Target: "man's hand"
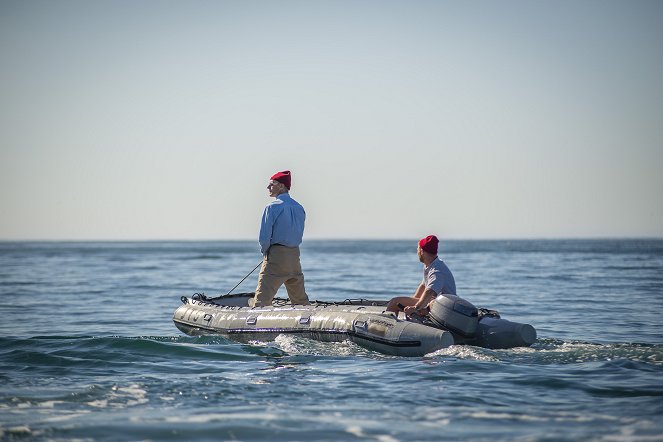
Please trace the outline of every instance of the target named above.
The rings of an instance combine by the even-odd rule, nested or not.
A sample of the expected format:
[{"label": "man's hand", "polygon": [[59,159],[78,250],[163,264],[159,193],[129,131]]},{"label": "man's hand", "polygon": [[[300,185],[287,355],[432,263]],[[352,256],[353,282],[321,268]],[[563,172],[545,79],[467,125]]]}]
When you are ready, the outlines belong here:
[{"label": "man's hand", "polygon": [[408,306],[403,309],[404,313],[409,316],[410,315],[413,313],[417,312],[419,310],[414,306]]}]

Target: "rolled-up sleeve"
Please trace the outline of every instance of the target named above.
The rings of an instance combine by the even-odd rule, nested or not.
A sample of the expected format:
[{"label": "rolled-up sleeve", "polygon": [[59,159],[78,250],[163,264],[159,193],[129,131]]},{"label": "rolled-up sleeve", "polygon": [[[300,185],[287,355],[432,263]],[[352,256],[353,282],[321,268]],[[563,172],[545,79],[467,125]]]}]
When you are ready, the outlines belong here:
[{"label": "rolled-up sleeve", "polygon": [[426,282],[426,288],[434,291],[437,295],[442,294],[445,284],[444,278],[440,274],[439,272],[434,271],[429,273],[428,279]]}]

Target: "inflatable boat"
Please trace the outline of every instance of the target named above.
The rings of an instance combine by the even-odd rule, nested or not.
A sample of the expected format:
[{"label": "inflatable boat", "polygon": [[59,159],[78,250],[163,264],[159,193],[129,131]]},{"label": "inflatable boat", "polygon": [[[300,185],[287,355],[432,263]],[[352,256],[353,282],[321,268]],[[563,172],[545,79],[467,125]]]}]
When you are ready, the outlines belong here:
[{"label": "inflatable boat", "polygon": [[241,293],[210,298],[202,294],[195,294],[190,298],[182,296],[182,305],[174,312],[173,320],[178,329],[189,335],[219,334],[240,342],[263,341],[274,340],[279,334],[295,334],[322,341],[339,341],[348,339],[365,348],[387,354],[401,356],[422,356],[453,345],[470,345],[496,349],[531,346],[536,340],[536,331],[531,325],[503,320],[496,311],[477,308],[466,300],[453,295],[440,295],[430,304],[429,313],[426,317],[414,315],[407,317],[401,312],[397,315],[385,310],[388,301],[360,299],[349,299],[338,302],[312,301],[310,305],[291,305],[288,299],[275,298],[271,307],[251,307],[254,293]]}]

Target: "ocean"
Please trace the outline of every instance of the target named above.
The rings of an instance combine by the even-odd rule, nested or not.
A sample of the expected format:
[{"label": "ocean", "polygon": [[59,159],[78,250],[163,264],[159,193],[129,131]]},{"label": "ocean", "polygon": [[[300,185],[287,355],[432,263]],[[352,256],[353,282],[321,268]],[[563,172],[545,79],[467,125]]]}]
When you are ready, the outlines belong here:
[{"label": "ocean", "polygon": [[[155,441],[167,440],[372,441],[663,441],[663,240],[593,240],[442,241],[439,254],[455,275],[458,294],[478,306],[498,310],[503,318],[534,325],[539,338],[531,348],[496,350],[457,345],[419,358],[385,356],[348,342],[325,343],[294,336],[281,336],[272,342],[239,343],[217,336],[189,337],[178,331],[171,320],[181,296],[225,294],[261,261],[257,242],[0,242],[0,440]],[[302,263],[309,298],[327,300],[354,298],[382,299],[412,294],[423,276],[414,241],[305,241],[302,247]],[[234,291],[254,291],[257,280],[257,270]]]}]

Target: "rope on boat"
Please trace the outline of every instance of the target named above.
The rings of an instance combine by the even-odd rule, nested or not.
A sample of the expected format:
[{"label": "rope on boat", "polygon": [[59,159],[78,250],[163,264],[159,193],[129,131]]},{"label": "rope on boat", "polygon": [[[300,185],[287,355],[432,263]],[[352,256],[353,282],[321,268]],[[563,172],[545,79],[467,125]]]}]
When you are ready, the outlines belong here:
[{"label": "rope on boat", "polygon": [[[381,301],[370,300],[363,298],[358,298],[352,299],[348,298],[342,301],[312,301],[311,304],[318,306],[350,306],[354,305],[363,306],[385,306],[387,302]],[[213,298],[209,298],[203,293],[195,293],[191,296],[191,300],[219,305],[215,301],[228,297],[237,297],[252,294],[250,293],[243,293],[232,295],[221,295]],[[488,317],[497,319],[501,318],[498,311],[479,307],[478,312],[479,320],[484,317]],[[274,297],[272,305],[275,307],[284,307],[292,304],[288,298],[282,298]],[[189,303],[188,299],[183,295],[180,300],[185,304]]]},{"label": "rope on boat", "polygon": [[232,291],[236,289],[241,283],[257,269],[263,262],[262,259],[246,276],[229,291],[226,295],[230,295]]},{"label": "rope on boat", "polygon": [[[342,301],[323,301],[315,300],[310,303],[317,306],[351,306],[355,305],[360,306],[382,306],[387,305],[385,301],[370,300],[363,298],[347,298]],[[191,301],[196,301],[216,304],[217,301],[227,297],[233,298],[248,295],[254,295],[251,293],[242,293],[230,295],[228,294],[215,297],[208,297],[203,293],[194,293],[191,297]],[[287,298],[274,297],[272,304],[275,307],[282,307],[291,305],[291,301]],[[182,295],[181,299],[184,304],[188,303],[188,299]]]},{"label": "rope on boat", "polygon": [[204,293],[194,293],[191,298],[192,300],[201,301],[207,301],[208,299]]}]

